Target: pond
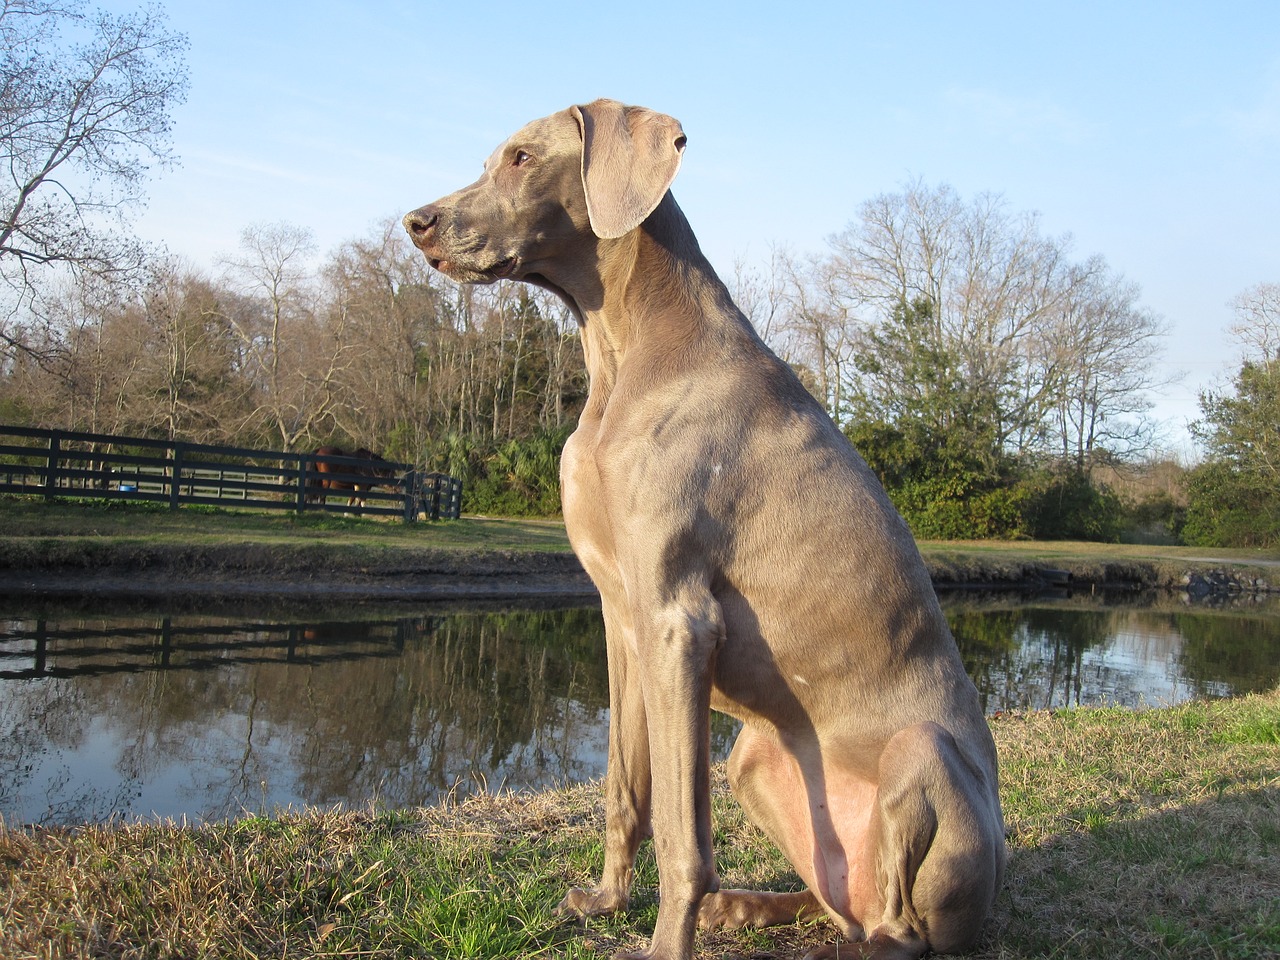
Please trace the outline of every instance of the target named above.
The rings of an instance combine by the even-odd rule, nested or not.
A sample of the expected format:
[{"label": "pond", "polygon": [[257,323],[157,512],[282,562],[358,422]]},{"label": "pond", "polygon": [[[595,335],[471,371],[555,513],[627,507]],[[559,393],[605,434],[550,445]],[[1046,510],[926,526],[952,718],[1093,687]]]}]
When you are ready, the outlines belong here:
[{"label": "pond", "polygon": [[[436,607],[359,606],[217,610],[38,607],[5,601],[0,608],[0,813],[8,823],[75,824],[117,817],[220,818],[300,806],[427,805],[453,790],[541,787],[602,776],[606,759],[607,677],[599,608],[467,611]],[[1113,704],[1141,708],[1270,689],[1280,682],[1280,597],[1203,607],[1166,594],[1104,605],[1084,599],[1033,600],[962,593],[943,594],[945,609],[988,713],[1090,704]],[[734,722],[716,714],[712,747],[721,758],[733,744]]]}]

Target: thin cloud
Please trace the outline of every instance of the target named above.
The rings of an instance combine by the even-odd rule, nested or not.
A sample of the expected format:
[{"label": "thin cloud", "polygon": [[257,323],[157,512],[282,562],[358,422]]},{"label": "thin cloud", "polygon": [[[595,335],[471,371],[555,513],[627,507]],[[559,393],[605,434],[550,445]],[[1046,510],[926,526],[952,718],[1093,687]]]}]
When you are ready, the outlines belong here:
[{"label": "thin cloud", "polygon": [[219,177],[231,180],[260,182],[263,178],[329,189],[338,183],[337,178],[303,170],[297,167],[273,164],[239,154],[208,151],[188,147],[184,153],[184,166],[201,176]]}]

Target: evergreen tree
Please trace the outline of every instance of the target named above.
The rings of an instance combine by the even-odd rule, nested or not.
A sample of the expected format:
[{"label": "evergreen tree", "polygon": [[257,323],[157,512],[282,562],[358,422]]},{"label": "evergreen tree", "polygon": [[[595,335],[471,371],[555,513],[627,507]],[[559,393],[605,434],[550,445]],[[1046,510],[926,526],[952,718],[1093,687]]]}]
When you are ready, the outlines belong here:
[{"label": "evergreen tree", "polygon": [[1263,546],[1280,544],[1280,285],[1262,285],[1245,294],[1236,302],[1240,320],[1234,332],[1246,345],[1247,354],[1229,390],[1201,392],[1200,401],[1202,417],[1191,429],[1206,451],[1206,462],[1192,472],[1188,489],[1190,501],[1184,537],[1190,544],[1231,546]]}]

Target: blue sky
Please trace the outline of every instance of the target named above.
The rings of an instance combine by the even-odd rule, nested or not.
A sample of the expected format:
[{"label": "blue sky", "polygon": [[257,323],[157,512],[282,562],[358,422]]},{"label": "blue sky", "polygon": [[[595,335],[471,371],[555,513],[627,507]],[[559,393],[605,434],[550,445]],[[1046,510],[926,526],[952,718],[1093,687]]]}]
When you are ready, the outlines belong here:
[{"label": "blue sky", "polygon": [[1187,376],[1155,400],[1175,447],[1185,443],[1185,422],[1197,414],[1196,392],[1234,371],[1238,351],[1227,335],[1231,298],[1253,284],[1280,281],[1280,2],[914,3],[644,3],[639,13],[620,3],[265,2],[169,0],[170,23],[190,36],[191,95],[175,113],[178,166],[154,180],[139,232],[204,267],[235,248],[240,231],[251,223],[285,221],[312,229],[323,252],[476,178],[489,151],[525,121],[603,95],[667,111],[681,121],[690,141],[674,191],[714,264],[727,275],[735,259],[764,260],[772,244],[812,252],[854,219],[862,201],[918,178],[931,186],[948,183],[967,199],[982,190],[1003,194],[1012,210],[1040,212],[1046,234],[1072,234],[1077,258],[1097,253],[1143,291],[1142,302],[1170,324],[1164,367]]}]

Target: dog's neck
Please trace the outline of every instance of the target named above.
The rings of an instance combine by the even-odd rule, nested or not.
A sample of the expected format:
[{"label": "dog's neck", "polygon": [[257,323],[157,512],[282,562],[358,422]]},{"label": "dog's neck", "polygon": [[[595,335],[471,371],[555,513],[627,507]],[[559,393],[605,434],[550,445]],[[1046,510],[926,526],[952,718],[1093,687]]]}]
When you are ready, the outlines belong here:
[{"label": "dog's neck", "polygon": [[670,192],[640,227],[615,240],[598,240],[595,269],[566,283],[563,290],[581,324],[583,348],[590,379],[589,407],[602,411],[628,358],[643,357],[668,369],[679,366],[681,355],[696,344],[705,345],[744,335],[754,339],[755,332],[733,303],[728,290],[704,256],[687,221]]}]

